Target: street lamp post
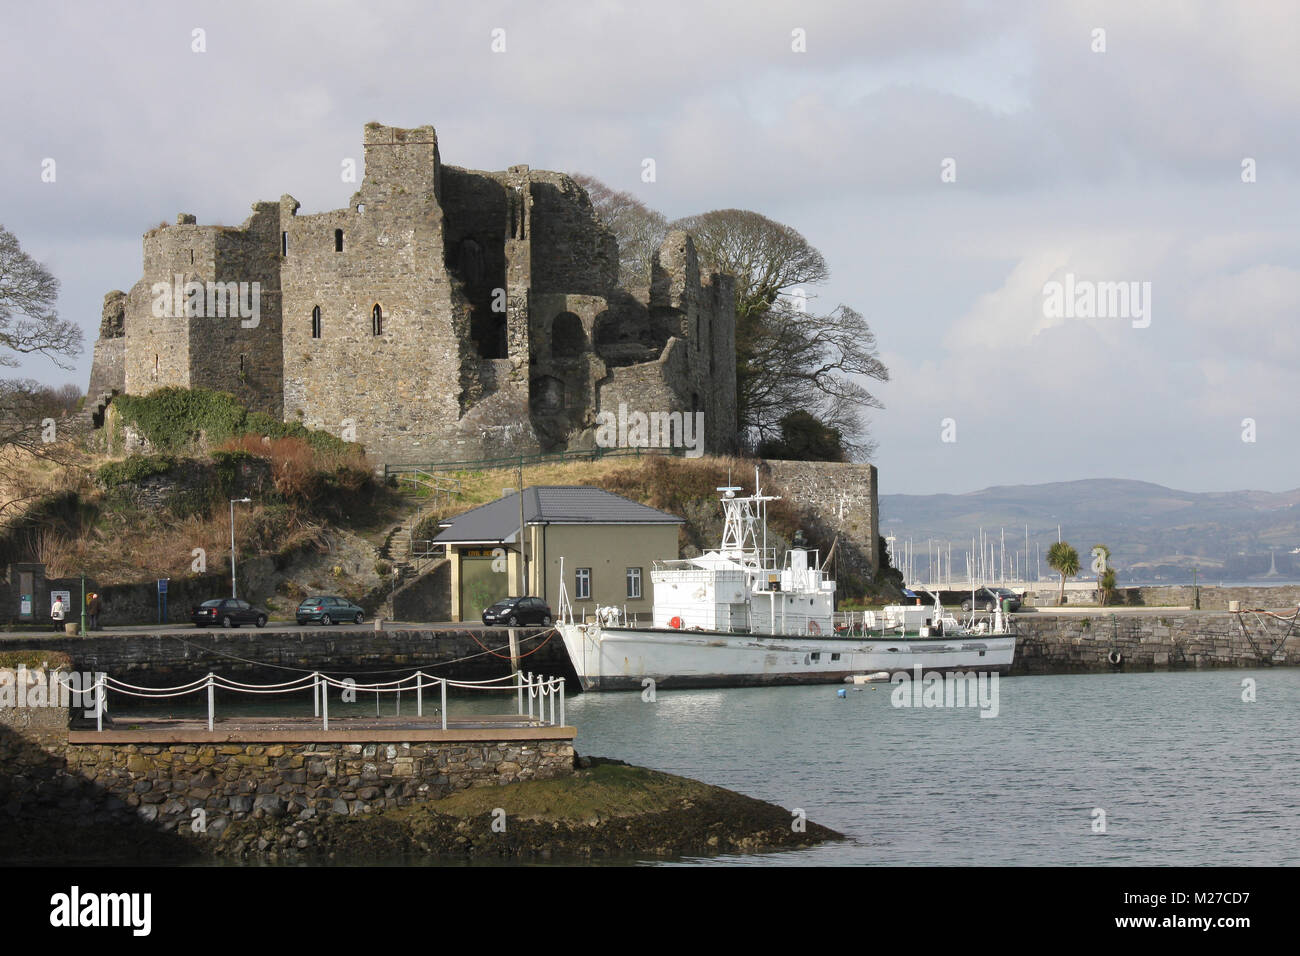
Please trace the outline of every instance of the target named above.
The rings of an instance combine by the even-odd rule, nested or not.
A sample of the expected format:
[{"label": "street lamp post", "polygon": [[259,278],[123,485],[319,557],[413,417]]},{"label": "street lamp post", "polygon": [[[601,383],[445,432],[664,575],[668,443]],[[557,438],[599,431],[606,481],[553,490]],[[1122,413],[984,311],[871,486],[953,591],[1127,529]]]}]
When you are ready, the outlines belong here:
[{"label": "street lamp post", "polygon": [[234,510],[233,505],[236,503],[250,503],[251,499],[246,497],[241,499],[230,499],[231,543],[232,588],[232,599],[237,598],[236,587],[236,554],[234,516]]}]

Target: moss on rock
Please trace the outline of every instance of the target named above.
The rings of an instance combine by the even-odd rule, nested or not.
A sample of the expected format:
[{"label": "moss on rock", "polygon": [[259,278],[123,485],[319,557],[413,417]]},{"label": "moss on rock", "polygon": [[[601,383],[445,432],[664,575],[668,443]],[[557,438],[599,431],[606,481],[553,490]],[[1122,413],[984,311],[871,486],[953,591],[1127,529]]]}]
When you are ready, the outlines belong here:
[{"label": "moss on rock", "polygon": [[403,857],[612,858],[668,857],[797,848],[844,837],[811,821],[796,831],[792,813],[778,806],[708,784],[615,761],[597,759],[568,777],[465,790],[436,801],[353,816],[326,813],[270,826],[266,820],[244,820],[229,827],[214,850],[221,855],[293,860],[324,856],[343,862]]}]

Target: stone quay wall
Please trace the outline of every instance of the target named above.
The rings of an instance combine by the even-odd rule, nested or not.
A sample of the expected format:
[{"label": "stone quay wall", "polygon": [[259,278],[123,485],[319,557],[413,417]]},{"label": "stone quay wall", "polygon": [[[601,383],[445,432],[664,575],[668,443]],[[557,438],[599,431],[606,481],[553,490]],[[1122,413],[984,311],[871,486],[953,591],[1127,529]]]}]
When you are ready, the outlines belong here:
[{"label": "stone quay wall", "polygon": [[[282,681],[298,672],[326,671],[334,675],[361,677],[377,669],[438,667],[438,675],[454,679],[477,680],[503,676],[511,672],[509,660],[484,652],[486,648],[508,656],[508,629],[425,629],[390,627],[375,632],[372,625],[278,632],[273,624],[261,629],[248,626],[232,629],[208,628],[161,634],[95,633],[80,637],[0,637],[0,651],[25,651],[35,646],[68,654],[76,671],[103,671],[118,679],[143,686],[173,686],[205,676],[209,671],[253,683]],[[573,673],[562,641],[555,637],[522,663],[525,670],[557,677]],[[520,647],[525,652],[537,647],[542,628],[518,628]]]},{"label": "stone quay wall", "polygon": [[[553,730],[553,739],[500,739],[489,740],[330,742],[268,742],[94,743],[93,737],[122,737],[121,733],[74,732],[66,750],[67,771],[102,790],[106,809],[123,809],[170,832],[218,837],[231,823],[247,818],[306,822],[324,814],[356,815],[441,798],[462,789],[565,776],[574,772],[573,742]],[[344,732],[352,737],[365,732]]]},{"label": "stone quay wall", "polygon": [[[1097,614],[1049,614],[1015,615],[1014,620],[1018,636],[1012,674],[1043,674],[1221,667],[1258,667],[1276,665],[1300,666],[1300,632],[1279,643],[1286,633],[1286,624],[1267,619],[1262,624],[1252,616],[1217,612],[1175,611],[1166,616],[1149,613],[1110,614],[1099,608]],[[1118,656],[1120,663],[1112,663],[1112,655]]]},{"label": "stone quay wall", "polygon": [[[1173,585],[1165,586],[1117,587],[1111,606],[1174,607],[1186,607],[1203,610],[1227,610],[1230,601],[1239,601],[1242,608],[1294,609],[1300,605],[1300,586],[1242,586],[1232,587]],[[1026,605],[1047,608],[1056,606],[1059,588],[1044,587],[1026,594]],[[1084,590],[1066,590],[1066,607],[1100,605],[1100,594],[1096,589]]]}]

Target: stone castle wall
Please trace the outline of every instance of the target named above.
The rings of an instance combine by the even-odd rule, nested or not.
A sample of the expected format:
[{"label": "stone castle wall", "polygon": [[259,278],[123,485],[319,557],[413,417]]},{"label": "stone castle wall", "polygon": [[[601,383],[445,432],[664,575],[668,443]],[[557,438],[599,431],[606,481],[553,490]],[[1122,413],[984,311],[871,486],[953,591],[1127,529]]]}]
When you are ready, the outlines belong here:
[{"label": "stone castle wall", "polygon": [[[293,196],[254,204],[253,214],[240,228],[200,225],[187,213],[145,234],[143,275],[129,293],[109,293],[123,314],[122,333],[102,329],[91,380],[100,390],[143,394],[167,386],[228,390],[251,408],[362,443],[377,463],[461,460],[591,447],[598,411],[623,401],[646,412],[704,412],[708,452],[730,452],[735,443],[734,294],[730,276],[701,276],[693,242],[686,233],[672,233],[660,249],[645,287],[634,293],[617,288],[618,246],[581,187],[566,175],[516,166],[497,173],[443,166],[434,127],[402,129],[371,123],[364,130],[365,176],[346,208],[301,216]],[[171,314],[157,315],[158,287],[233,282],[258,283],[260,312],[256,323],[238,317],[185,314],[186,301],[171,302]]]},{"label": "stone castle wall", "polygon": [[840,535],[839,554],[844,567],[872,579],[881,566],[882,556],[879,552],[877,470],[874,465],[767,460],[765,464],[771,477],[774,492],[813,509],[832,533]]}]

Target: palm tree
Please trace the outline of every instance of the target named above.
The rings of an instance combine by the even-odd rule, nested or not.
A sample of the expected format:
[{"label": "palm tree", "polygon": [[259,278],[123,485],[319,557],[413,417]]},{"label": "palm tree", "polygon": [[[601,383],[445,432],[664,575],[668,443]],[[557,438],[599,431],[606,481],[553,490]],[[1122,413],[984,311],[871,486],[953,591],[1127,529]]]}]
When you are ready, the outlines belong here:
[{"label": "palm tree", "polygon": [[1115,569],[1111,568],[1107,568],[1102,574],[1100,580],[1100,586],[1102,593],[1102,601],[1103,605],[1108,604],[1116,589],[1117,582]]},{"label": "palm tree", "polygon": [[1048,565],[1062,576],[1058,598],[1058,606],[1064,603],[1064,592],[1066,577],[1078,574],[1080,567],[1079,557],[1076,550],[1066,542],[1058,542],[1050,546],[1048,554]]}]

